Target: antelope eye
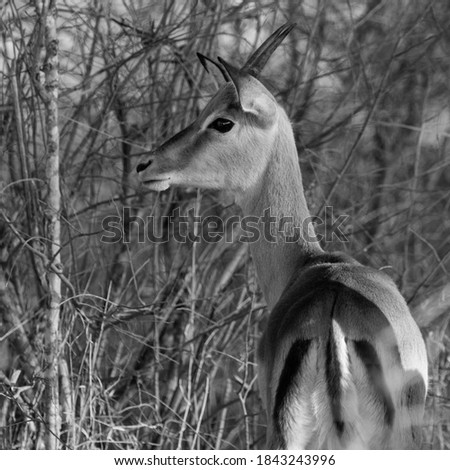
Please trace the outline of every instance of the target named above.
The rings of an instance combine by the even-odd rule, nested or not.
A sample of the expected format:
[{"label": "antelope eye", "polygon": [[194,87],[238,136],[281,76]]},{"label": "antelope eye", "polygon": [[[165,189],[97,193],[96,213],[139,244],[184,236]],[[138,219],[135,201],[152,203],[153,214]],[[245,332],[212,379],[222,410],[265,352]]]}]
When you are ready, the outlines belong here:
[{"label": "antelope eye", "polygon": [[227,119],[222,118],[218,118],[208,125],[208,129],[209,128],[216,130],[221,133],[225,133],[230,131],[233,128],[234,124],[233,122]]}]

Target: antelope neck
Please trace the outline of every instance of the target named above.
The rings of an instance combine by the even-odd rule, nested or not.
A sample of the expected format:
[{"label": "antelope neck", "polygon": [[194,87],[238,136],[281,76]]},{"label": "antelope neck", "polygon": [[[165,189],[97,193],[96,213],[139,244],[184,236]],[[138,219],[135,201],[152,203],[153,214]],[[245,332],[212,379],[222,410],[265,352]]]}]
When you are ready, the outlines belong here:
[{"label": "antelope neck", "polygon": [[[294,138],[290,124],[286,123],[284,132],[280,132],[273,148],[271,157],[257,188],[244,196],[241,205],[245,216],[257,216],[259,221],[260,236],[258,241],[250,244],[250,249],[264,296],[269,308],[273,308],[296,271],[312,256],[319,254],[323,252],[315,238],[315,234],[304,194],[302,180]],[[264,236],[268,229],[268,213],[272,219],[272,232],[276,238]],[[295,241],[287,241],[285,236],[290,233],[295,235]],[[285,235],[277,232],[280,225],[281,220]]]}]

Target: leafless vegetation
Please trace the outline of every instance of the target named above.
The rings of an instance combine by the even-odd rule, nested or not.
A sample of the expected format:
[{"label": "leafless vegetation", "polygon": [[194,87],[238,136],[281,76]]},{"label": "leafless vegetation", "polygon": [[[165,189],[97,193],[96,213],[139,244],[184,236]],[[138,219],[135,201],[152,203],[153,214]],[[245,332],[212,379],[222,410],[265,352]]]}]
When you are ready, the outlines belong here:
[{"label": "leafless vegetation", "polygon": [[[449,144],[450,4],[445,0],[388,0],[232,1],[57,1],[56,19],[58,32],[59,84],[58,109],[52,109],[47,95],[52,79],[44,13],[49,1],[3,0],[0,14],[0,447],[8,449],[62,448],[85,449],[247,449],[263,447],[265,424],[256,384],[255,347],[267,311],[257,286],[246,244],[164,242],[139,241],[136,223],[125,224],[128,243],[102,244],[102,219],[131,207],[130,217],[154,215],[160,233],[171,229],[161,221],[176,210],[224,216],[235,211],[220,195],[208,191],[170,190],[160,195],[140,189],[134,169],[150,148],[190,123],[216,86],[195,58],[196,50],[242,64],[249,52],[279,25],[289,19],[299,24],[266,68],[266,79],[293,120],[311,211],[319,215],[331,204],[335,214],[348,214],[348,243],[329,242],[327,248],[349,251],[360,261],[388,271],[398,283],[420,323],[429,351],[430,379],[423,448],[450,449],[449,329],[450,309],[450,163]],[[59,182],[49,176],[50,159],[59,158]],[[57,400],[52,420],[48,405],[50,385]],[[59,112],[59,126],[51,131],[50,113]],[[60,185],[59,201],[55,201],[55,183]],[[59,136],[59,149],[54,148],[55,131]],[[61,234],[55,233],[55,222],[61,225]]]}]

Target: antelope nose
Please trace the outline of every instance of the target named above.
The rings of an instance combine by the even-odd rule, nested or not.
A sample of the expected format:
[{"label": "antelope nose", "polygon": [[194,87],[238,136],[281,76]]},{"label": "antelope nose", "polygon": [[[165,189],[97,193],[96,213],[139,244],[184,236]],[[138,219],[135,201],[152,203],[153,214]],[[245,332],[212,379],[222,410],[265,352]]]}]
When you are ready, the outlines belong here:
[{"label": "antelope nose", "polygon": [[152,161],[153,160],[149,160],[149,161],[145,163],[141,163],[137,165],[136,169],[137,173],[139,173],[146,169],[147,167],[151,165]]}]

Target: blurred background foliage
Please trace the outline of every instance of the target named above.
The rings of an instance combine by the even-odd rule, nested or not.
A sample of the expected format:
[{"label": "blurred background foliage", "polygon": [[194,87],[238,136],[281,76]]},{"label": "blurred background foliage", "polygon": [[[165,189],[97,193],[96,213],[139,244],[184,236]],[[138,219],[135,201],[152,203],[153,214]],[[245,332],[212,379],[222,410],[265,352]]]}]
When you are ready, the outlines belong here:
[{"label": "blurred background foliage", "polygon": [[[196,51],[242,65],[252,50],[283,22],[296,21],[297,26],[266,66],[264,80],[290,115],[294,128],[311,212],[324,218],[326,206],[332,206],[334,215],[347,214],[347,244],[331,238],[323,243],[324,248],[349,252],[362,262],[389,272],[410,304],[428,342],[430,377],[423,448],[446,449],[450,447],[449,359],[450,261],[450,101],[450,3],[445,0],[282,0],[263,1],[140,0],[57,1],[60,73],[59,110],[63,286],[59,345],[60,447],[82,449],[251,449],[264,447],[265,420],[256,385],[255,348],[268,314],[256,281],[247,245],[239,243],[180,243],[173,238],[166,216],[185,213],[191,222],[188,230],[195,235],[202,229],[191,216],[217,215],[225,218],[239,210],[224,196],[210,191],[172,189],[160,194],[144,191],[134,170],[150,149],[190,123],[217,88],[216,77],[207,74],[196,59]],[[1,7],[0,43],[0,447],[10,449],[42,448],[45,429],[42,376],[48,288],[46,177],[46,122],[38,84],[42,78],[43,32],[36,20],[35,2],[4,0]],[[102,222],[106,216],[122,217],[122,242],[104,243]],[[143,218],[168,240],[157,243],[142,238],[143,225],[135,217]],[[224,224],[224,231],[236,239],[236,227]]]}]

